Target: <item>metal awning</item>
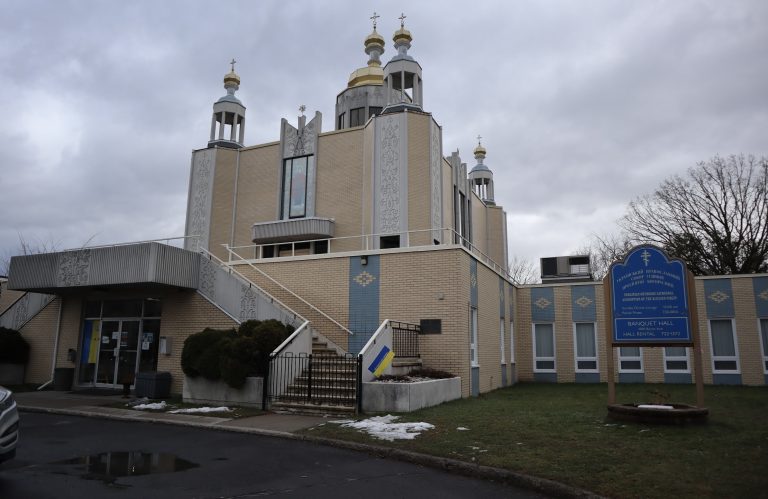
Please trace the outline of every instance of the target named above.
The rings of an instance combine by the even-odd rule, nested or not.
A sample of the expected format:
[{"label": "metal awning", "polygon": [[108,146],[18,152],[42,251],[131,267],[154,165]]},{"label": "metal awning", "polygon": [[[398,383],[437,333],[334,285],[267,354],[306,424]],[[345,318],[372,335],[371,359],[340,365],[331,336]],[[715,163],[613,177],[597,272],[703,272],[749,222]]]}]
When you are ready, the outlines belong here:
[{"label": "metal awning", "polygon": [[252,242],[256,244],[262,244],[312,240],[319,239],[329,239],[334,237],[334,231],[335,223],[333,219],[311,217],[288,220],[282,220],[259,223],[254,224],[252,228]]},{"label": "metal awning", "polygon": [[12,257],[9,269],[8,289],[54,294],[64,290],[78,288],[136,285],[158,285],[182,288],[197,289],[200,260],[198,253],[155,242],[88,248],[76,250]]}]

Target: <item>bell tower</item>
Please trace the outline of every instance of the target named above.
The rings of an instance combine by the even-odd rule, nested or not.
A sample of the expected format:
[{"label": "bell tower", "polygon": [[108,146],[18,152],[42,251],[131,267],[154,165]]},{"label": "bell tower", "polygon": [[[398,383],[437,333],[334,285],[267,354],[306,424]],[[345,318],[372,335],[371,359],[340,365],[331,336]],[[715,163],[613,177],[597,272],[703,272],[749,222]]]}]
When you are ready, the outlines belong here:
[{"label": "bell tower", "polygon": [[482,145],[480,141],[482,137],[478,136],[478,145],[474,150],[474,155],[477,162],[476,166],[472,168],[468,176],[474,191],[486,205],[495,205],[494,196],[494,190],[493,173],[488,166],[483,163],[486,155],[486,150]]},{"label": "bell tower", "polygon": [[210,137],[208,147],[217,146],[238,149],[243,147],[244,133],[245,107],[239,99],[234,94],[239,89],[240,77],[233,71],[236,61],[232,58],[231,65],[231,71],[224,76],[224,84],[227,94],[220,98],[213,106]]},{"label": "bell tower", "polygon": [[405,15],[400,15],[401,28],[394,33],[393,40],[397,53],[386,65],[384,69],[384,85],[386,89],[387,104],[383,112],[397,112],[407,109],[422,111],[423,99],[423,92],[422,69],[418,62],[408,54],[408,50],[411,46],[412,37],[410,32],[404,28]]}]

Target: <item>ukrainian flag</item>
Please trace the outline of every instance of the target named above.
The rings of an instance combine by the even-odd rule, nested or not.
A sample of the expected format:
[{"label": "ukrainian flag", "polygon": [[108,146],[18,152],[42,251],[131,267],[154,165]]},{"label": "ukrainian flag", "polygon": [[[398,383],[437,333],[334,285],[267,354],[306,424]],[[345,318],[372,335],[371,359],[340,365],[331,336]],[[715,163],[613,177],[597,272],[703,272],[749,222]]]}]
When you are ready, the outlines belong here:
[{"label": "ukrainian flag", "polygon": [[374,376],[378,378],[383,372],[391,363],[394,357],[394,352],[390,350],[387,346],[383,346],[381,350],[373,361],[368,368],[368,369]]}]

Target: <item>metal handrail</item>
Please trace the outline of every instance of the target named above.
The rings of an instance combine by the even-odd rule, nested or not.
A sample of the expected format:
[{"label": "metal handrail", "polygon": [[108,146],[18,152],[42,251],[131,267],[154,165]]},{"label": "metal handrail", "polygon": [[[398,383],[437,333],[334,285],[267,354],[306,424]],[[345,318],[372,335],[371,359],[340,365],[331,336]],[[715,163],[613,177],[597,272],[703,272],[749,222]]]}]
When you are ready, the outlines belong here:
[{"label": "metal handrail", "polygon": [[294,332],[275,349],[270,353],[270,358],[278,355],[300,335],[304,333],[304,330],[309,328],[309,321],[304,321]]},{"label": "metal handrail", "polygon": [[161,243],[171,246],[169,242],[177,240],[198,239],[199,235],[190,235],[188,236],[178,236],[165,238],[161,238],[149,240],[144,240],[118,243],[79,247],[61,250],[61,252],[78,251],[86,249],[94,249],[116,247],[139,244],[150,243],[154,242]]},{"label": "metal handrail", "polygon": [[233,255],[237,257],[237,261],[241,261],[248,265],[253,269],[293,296],[330,321],[346,332],[350,335],[355,335],[352,331],[306,300],[286,287],[282,284],[260,269],[251,262],[244,259],[230,248],[228,245],[223,245],[229,253],[230,257]]},{"label": "metal handrail", "polygon": [[251,281],[244,275],[204,248],[199,248],[199,252],[204,256],[209,258],[211,260],[215,260],[221,267],[225,269],[231,274],[233,273],[251,287],[251,289],[255,288],[257,292],[261,293],[272,302],[276,303],[283,308],[291,313],[305,323],[309,323],[308,320],[281,301]]},{"label": "metal handrail", "polygon": [[[353,239],[358,239],[362,241],[360,251],[367,251],[371,249],[370,241],[375,237],[405,234],[409,235],[427,232],[436,232],[447,233],[448,237],[443,240],[448,241],[459,241],[457,242],[444,242],[439,245],[458,245],[469,249],[470,252],[480,257],[484,263],[506,277],[511,280],[511,275],[507,269],[500,265],[487,255],[478,249],[476,245],[450,227],[435,229],[423,229],[406,231],[368,234],[321,239],[317,239],[297,241],[282,243],[280,244],[291,244],[293,257],[295,253],[295,245],[305,243],[324,241],[328,242],[328,252],[331,252],[332,242],[337,242]],[[255,256],[259,250],[265,246],[271,246],[274,244],[261,244],[259,245],[252,245],[228,247],[232,254],[237,254],[234,250],[240,250],[253,248]],[[431,247],[436,245],[409,245],[406,248]],[[251,259],[245,259],[239,256],[245,263]],[[253,257],[259,261],[261,258]]]}]

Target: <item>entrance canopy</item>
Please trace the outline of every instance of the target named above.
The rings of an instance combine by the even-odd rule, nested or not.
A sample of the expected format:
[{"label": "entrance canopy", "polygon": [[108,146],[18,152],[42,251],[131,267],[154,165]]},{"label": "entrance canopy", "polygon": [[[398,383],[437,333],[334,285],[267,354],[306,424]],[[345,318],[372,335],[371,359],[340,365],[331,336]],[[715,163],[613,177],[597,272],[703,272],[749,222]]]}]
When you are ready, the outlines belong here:
[{"label": "entrance canopy", "polygon": [[198,253],[155,242],[112,246],[91,248],[33,255],[14,256],[11,260],[8,279],[8,289],[42,293],[57,294],[70,289],[93,287],[105,288],[132,285],[156,285],[197,289],[200,260]]}]

